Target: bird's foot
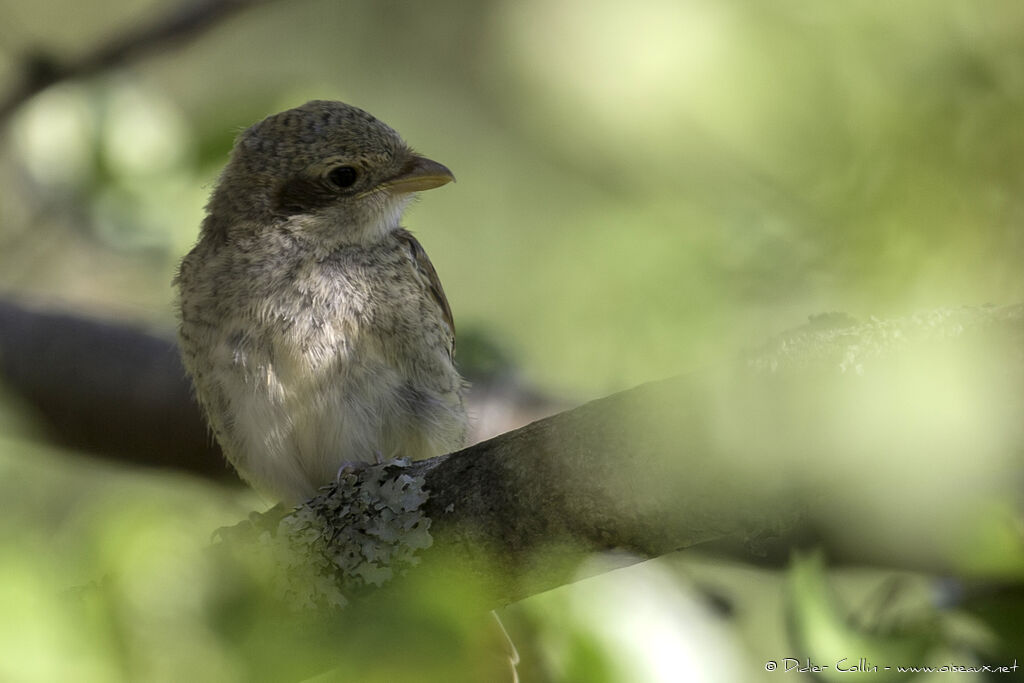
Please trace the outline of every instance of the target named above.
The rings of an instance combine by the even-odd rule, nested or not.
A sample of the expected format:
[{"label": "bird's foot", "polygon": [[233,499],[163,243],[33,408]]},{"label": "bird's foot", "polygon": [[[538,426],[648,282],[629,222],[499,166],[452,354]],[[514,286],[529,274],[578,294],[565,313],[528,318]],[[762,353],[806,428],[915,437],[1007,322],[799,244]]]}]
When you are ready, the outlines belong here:
[{"label": "bird's foot", "polygon": [[337,471],[335,479],[336,482],[341,480],[346,474],[358,475],[374,463],[366,461],[357,460],[355,461],[348,461],[342,462]]},{"label": "bird's foot", "polygon": [[369,467],[373,465],[385,462],[383,455],[380,450],[374,450],[372,459],[363,460],[343,461],[338,468],[335,480],[340,481],[343,476],[347,474],[359,475]]}]

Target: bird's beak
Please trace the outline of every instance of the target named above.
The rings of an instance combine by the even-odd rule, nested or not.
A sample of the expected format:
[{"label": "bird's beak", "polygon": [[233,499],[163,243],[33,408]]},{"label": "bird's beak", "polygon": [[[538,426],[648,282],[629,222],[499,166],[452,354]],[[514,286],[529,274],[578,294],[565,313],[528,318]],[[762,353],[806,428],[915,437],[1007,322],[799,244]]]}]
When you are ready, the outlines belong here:
[{"label": "bird's beak", "polygon": [[394,194],[403,194],[436,188],[455,180],[454,176],[448,168],[441,164],[430,159],[416,155],[413,155],[397,176],[381,183],[380,188]]}]

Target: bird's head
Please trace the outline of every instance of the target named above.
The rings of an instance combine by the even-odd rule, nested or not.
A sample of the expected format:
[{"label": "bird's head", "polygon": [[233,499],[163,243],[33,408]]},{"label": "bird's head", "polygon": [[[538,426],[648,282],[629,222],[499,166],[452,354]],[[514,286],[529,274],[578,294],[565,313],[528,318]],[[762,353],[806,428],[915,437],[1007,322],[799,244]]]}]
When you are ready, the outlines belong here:
[{"label": "bird's head", "polygon": [[414,153],[394,130],[361,109],[335,101],[314,101],[271,116],[251,126],[239,136],[207,208],[209,215],[203,229],[229,237],[234,230],[286,229],[330,245],[350,243],[373,243],[397,227],[403,210],[414,192],[438,187],[455,179],[450,170],[441,164]]}]

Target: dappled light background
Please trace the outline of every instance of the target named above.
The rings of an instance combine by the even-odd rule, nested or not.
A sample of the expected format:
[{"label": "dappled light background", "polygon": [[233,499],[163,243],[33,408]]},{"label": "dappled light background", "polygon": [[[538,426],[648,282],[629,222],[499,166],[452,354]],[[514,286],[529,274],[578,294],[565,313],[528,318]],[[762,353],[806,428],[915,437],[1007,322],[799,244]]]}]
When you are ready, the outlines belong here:
[{"label": "dappled light background", "polygon": [[[727,359],[820,312],[841,311],[858,318],[903,314],[927,308],[1024,300],[1024,5],[1009,0],[978,3],[913,0],[899,3],[723,0],[516,0],[405,2],[304,0],[259,3],[206,33],[84,80],[58,83],[18,106],[0,128],[0,297],[130,322],[168,333],[174,326],[171,281],[177,262],[195,240],[205,201],[238,131],[264,116],[311,99],[340,99],[363,108],[395,127],[416,149],[452,168],[459,182],[425,195],[405,216],[441,274],[460,331],[500,351],[527,385],[559,400],[578,402]],[[104,575],[142,560],[138,543],[179,544],[241,518],[260,501],[187,480],[124,473],[65,457],[46,442],[17,396],[4,394],[0,407],[0,490],[10,508],[25,511],[5,537],[0,590],[19,600],[19,614],[39,627],[19,634],[27,646],[89,652],[93,680],[104,680],[111,664],[95,652],[115,645],[84,639],[57,614],[38,567],[63,588]],[[13,89],[33,55],[70,60],[173,5],[167,0],[58,0],[0,5],[0,96]],[[546,621],[575,599],[562,595],[519,605],[511,620],[538,640],[542,663],[529,665],[540,680],[629,680],[620,664],[602,663],[608,635],[572,639]],[[682,588],[674,618],[661,621],[662,652],[672,651],[701,618],[730,666],[694,665],[702,680],[757,680],[763,660],[746,652],[743,642],[777,642],[779,624],[762,615],[720,633],[720,614]],[[95,501],[112,493],[116,480],[121,511],[160,508],[127,526]],[[225,681],[239,672],[213,649],[201,656]],[[739,578],[754,604],[770,602],[773,577],[760,594]],[[182,604],[146,605],[149,617],[162,608],[185,624]],[[21,680],[45,680],[61,669],[39,667]],[[146,660],[147,672],[167,673],[170,663]],[[614,604],[631,603],[617,587]]]},{"label": "dappled light background", "polygon": [[[589,3],[562,1],[512,3],[273,3],[247,11],[196,41],[84,82],[63,84],[42,93],[16,112],[6,132],[2,286],[7,291],[171,325],[169,282],[175,263],[195,238],[203,202],[237,131],[265,114],[315,98],[339,98],[362,106],[397,128],[414,146],[454,168],[459,184],[425,196],[406,218],[438,263],[461,327],[483,329],[512,354],[534,383],[583,398],[691,368],[713,350],[754,342],[822,310],[877,315],[928,306],[1013,301],[1020,297],[1022,113],[1021,12],[1014,4],[852,3],[827,8],[811,3],[684,2]],[[15,79],[19,56],[42,47],[71,55],[118,29],[118,21],[96,21],[103,3],[69,5],[58,22],[43,8],[7,7],[7,83]],[[139,2],[121,21],[141,20],[160,8]]]}]

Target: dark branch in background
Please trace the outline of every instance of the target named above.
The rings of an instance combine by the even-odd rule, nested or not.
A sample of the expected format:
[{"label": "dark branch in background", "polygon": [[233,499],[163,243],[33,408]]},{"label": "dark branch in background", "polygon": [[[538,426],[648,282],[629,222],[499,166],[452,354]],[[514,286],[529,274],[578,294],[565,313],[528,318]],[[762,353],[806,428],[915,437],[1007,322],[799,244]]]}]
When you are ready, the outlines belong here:
[{"label": "dark branch in background", "polygon": [[38,48],[24,59],[20,80],[10,92],[0,100],[0,122],[6,120],[18,107],[40,91],[60,81],[88,77],[107,69],[127,63],[203,33],[243,9],[271,1],[267,0],[198,0],[172,8],[165,14],[141,26],[129,28],[81,56],[63,59],[46,50]]},{"label": "dark branch in background", "polygon": [[137,464],[176,468],[219,479],[238,480],[225,461],[203,421],[174,344],[167,339],[127,327],[64,314],[45,313],[0,300],[0,386],[32,406],[58,444]]},{"label": "dark branch in background", "polygon": [[[0,299],[0,387],[30,406],[52,440],[66,447],[134,465],[179,469],[220,480],[238,481],[205,426],[173,339],[119,323],[105,322],[65,312],[47,312]],[[460,367],[471,382],[470,406],[477,419],[475,426],[476,439],[504,432],[566,407],[522,384],[512,361],[484,334],[470,328],[459,334]]]}]

